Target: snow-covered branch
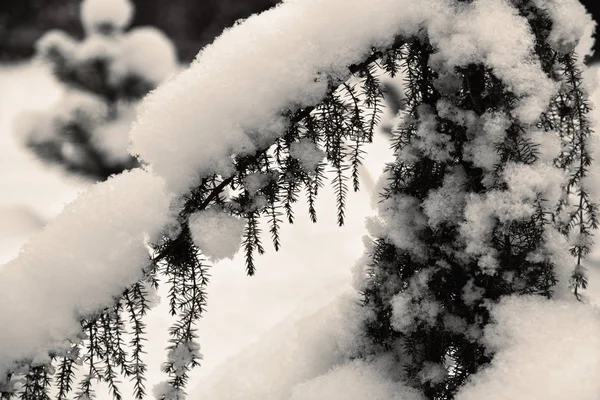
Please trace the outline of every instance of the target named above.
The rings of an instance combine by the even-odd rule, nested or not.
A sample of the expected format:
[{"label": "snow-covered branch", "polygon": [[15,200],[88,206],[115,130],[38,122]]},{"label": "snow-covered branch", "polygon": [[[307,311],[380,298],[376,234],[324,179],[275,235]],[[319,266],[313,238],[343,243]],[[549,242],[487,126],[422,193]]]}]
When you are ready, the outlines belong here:
[{"label": "snow-covered branch", "polygon": [[[292,222],[291,205],[297,201],[300,184],[307,188],[310,208],[324,175],[322,159],[325,155],[334,169],[339,223],[343,222],[346,187],[344,172],[360,164],[360,142],[370,140],[377,117],[377,105],[383,94],[374,71],[376,63],[392,75],[402,64],[408,75],[407,111],[394,132],[396,156],[380,208],[381,221],[372,222],[373,264],[364,274],[363,295],[375,317],[363,326],[371,343],[360,350],[375,353],[392,349],[404,358],[405,383],[380,379],[381,394],[408,384],[423,390],[429,397],[454,395],[467,378],[490,360],[481,333],[492,317],[487,305],[512,294],[536,293],[550,298],[566,267],[546,215],[559,199],[555,185],[562,177],[536,125],[561,87],[555,75],[552,52],[571,53],[592,22],[577,0],[532,0],[526,3],[501,0],[456,1],[436,0],[292,0],[235,25],[200,53],[191,67],[147,96],[132,132],[132,149],[148,168],[113,177],[78,199],[24,249],[20,256],[0,270],[0,326],[11,326],[0,333],[0,375],[20,361],[47,362],[47,354],[65,355],[64,339],[76,340],[79,321],[115,304],[115,298],[137,282],[150,262],[148,243],[158,254],[149,268],[169,275],[171,312],[182,316],[170,332],[172,338],[165,370],[172,379],[158,391],[161,398],[178,397],[199,357],[194,324],[205,304],[203,289],[207,282],[203,253],[211,258],[228,257],[237,247],[227,241],[243,239],[249,274],[253,273],[252,253],[262,251],[257,220],[260,215],[268,216],[276,249],[281,212]],[[304,391],[320,390],[336,377],[373,376],[375,369],[358,363],[333,371],[329,378],[304,387]],[[347,82],[352,71],[364,89],[358,96]],[[551,31],[532,31],[532,26],[549,22]],[[346,140],[355,138],[356,148],[345,149]],[[134,322],[143,311],[130,306]],[[366,122],[360,108],[374,110]],[[223,188],[232,189],[227,197],[220,195]]]}]

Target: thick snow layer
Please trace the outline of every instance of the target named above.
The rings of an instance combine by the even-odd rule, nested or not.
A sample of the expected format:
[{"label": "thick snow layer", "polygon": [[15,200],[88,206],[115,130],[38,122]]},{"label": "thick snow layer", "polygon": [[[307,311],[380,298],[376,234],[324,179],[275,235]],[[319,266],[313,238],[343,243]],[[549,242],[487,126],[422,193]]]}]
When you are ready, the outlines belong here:
[{"label": "thick snow layer", "polygon": [[[389,44],[395,33],[416,33],[423,24],[430,30],[432,41],[444,49],[438,59],[442,69],[465,62],[483,61],[496,70],[522,100],[518,116],[527,122],[533,120],[553,89],[535,61],[520,48],[532,45],[532,37],[506,1],[483,0],[458,10],[439,0],[417,3],[407,0],[372,0],[367,8],[362,0],[291,0],[261,16],[251,18],[227,32],[202,54],[191,68],[149,97],[143,114],[135,128],[134,150],[151,163],[156,172],[166,178],[168,187],[184,192],[205,173],[231,173],[230,155],[252,151],[268,143],[283,130],[284,123],[279,114],[282,108],[315,104],[325,92],[326,80],[318,79],[320,71],[343,77],[348,64],[361,60],[373,45]],[[106,194],[103,204],[85,197],[69,209],[82,211],[80,215],[68,214],[57,221],[67,221],[68,232],[61,222],[51,224],[19,258],[0,271],[1,299],[11,302],[1,307],[0,326],[16,327],[0,335],[2,363],[43,350],[55,340],[72,333],[77,323],[72,311],[89,310],[104,304],[138,273],[144,250],[135,254],[123,251],[121,234],[130,233],[138,250],[143,247],[142,232],[156,230],[167,212],[159,207],[167,208],[165,194],[153,186],[159,179],[142,172],[134,172],[144,176],[148,188],[133,184],[126,188],[120,187],[129,179],[115,178],[93,190]],[[25,282],[30,285],[42,282],[51,287],[40,293],[31,293],[33,304],[51,305],[53,313],[38,322],[35,308],[11,309],[22,297],[22,290],[16,298],[16,285],[9,286],[12,280],[24,279],[21,274],[12,274],[15,269],[35,274]],[[99,280],[93,273],[96,269],[81,269],[88,259],[81,254],[97,256],[123,269],[102,273],[106,281]],[[112,211],[119,201],[112,202],[111,194],[128,203],[119,219],[123,225],[109,227],[111,219],[100,211]],[[104,240],[113,246],[102,247],[102,253],[90,244]],[[60,274],[63,261],[76,269]],[[63,250],[56,251],[57,240],[45,232],[55,232]],[[466,26],[457,22],[468,17],[477,22]],[[93,291],[99,282],[106,284],[101,294]],[[260,138],[245,134],[251,131],[264,133]],[[60,288],[70,295],[56,296],[56,291]],[[486,4],[494,9],[494,13],[483,12]],[[56,310],[66,310],[68,315],[55,315]],[[16,347],[12,345],[17,335],[21,335]],[[120,190],[110,191],[111,185],[119,186]],[[465,50],[465,42],[474,44]],[[458,60],[458,54],[469,56]],[[129,261],[125,266],[116,261]],[[343,23],[335,23],[337,16]]]},{"label": "thick snow layer", "polygon": [[[297,222],[292,226],[286,225],[282,227],[281,235],[283,250],[275,253],[266,242],[267,253],[257,259],[258,274],[251,278],[245,276],[243,256],[238,255],[233,259],[215,265],[209,287],[209,311],[201,321],[200,327],[203,361],[196,374],[205,375],[211,371],[226,357],[232,355],[258,338],[275,324],[287,318],[298,319],[302,313],[297,311],[300,304],[323,304],[349,285],[350,277],[349,267],[362,252],[360,237],[364,234],[363,217],[371,211],[368,192],[362,191],[357,194],[348,194],[348,208],[357,211],[349,215],[344,228],[337,227],[335,215],[335,197],[331,189],[326,187],[322,191],[317,203],[319,225],[310,223],[306,210],[299,204]],[[55,215],[83,184],[74,187],[54,172],[44,169],[24,150],[19,150],[10,131],[13,118],[24,110],[44,107],[59,99],[61,92],[44,69],[28,65],[16,67],[3,67],[0,76],[4,91],[0,93],[2,136],[0,182],[4,192],[0,204],[22,203],[43,215],[45,219]],[[159,368],[165,354],[162,343],[167,344],[168,312],[164,306],[159,306],[148,315],[149,341],[159,345],[148,348],[148,387],[165,378]],[[386,140],[378,137],[376,144],[370,146],[365,162],[369,170],[363,172],[377,176],[390,155]],[[3,238],[0,242],[3,260],[11,259],[30,234],[16,235]],[[102,398],[111,399],[107,392]],[[3,227],[7,226],[8,220],[3,220]]]},{"label": "thick snow layer", "polygon": [[325,93],[328,80],[318,78],[322,72],[345,78],[348,65],[362,60],[374,45],[389,45],[396,34],[416,34],[422,26],[429,30],[431,41],[438,50],[434,57],[436,68],[446,70],[473,62],[483,62],[495,71],[520,99],[516,115],[525,122],[534,122],[545,107],[556,88],[541,69],[539,62],[531,57],[534,41],[526,20],[505,0],[482,0],[457,8],[441,0],[433,0],[416,3],[411,0],[372,0],[366,8],[363,0],[289,0],[278,7],[248,19],[226,32],[200,53],[191,67],[147,97],[139,118],[132,131],[134,152],[153,165],[156,172],[165,177],[171,189],[184,192],[202,176],[213,173],[227,175],[232,173],[231,155],[250,153],[270,142],[284,131],[285,122],[281,115],[281,109],[314,105]]},{"label": "thick snow layer", "polygon": [[527,20],[519,15],[518,11],[507,0],[480,0],[459,8],[455,15],[447,9],[448,19],[436,19],[430,28],[431,42],[438,50],[432,57],[432,65],[443,63],[442,71],[449,71],[454,66],[463,66],[473,62],[482,62],[493,68],[495,75],[504,81],[508,88],[520,98],[514,115],[525,123],[533,123],[538,119],[539,115],[546,107],[557,87],[550,81],[542,70],[539,61],[532,57],[534,42]]},{"label": "thick snow layer", "polygon": [[56,219],[28,241],[17,258],[0,269],[0,358],[0,375],[15,361],[43,354],[59,345],[64,339],[74,336],[80,329],[79,317],[99,310],[107,305],[127,287],[142,277],[142,268],[148,262],[147,239],[154,240],[169,218],[170,197],[164,193],[164,180],[144,171],[138,169],[110,179],[93,187],[64,209]]},{"label": "thick snow layer", "polygon": [[237,251],[239,250],[246,221],[244,219],[234,216],[223,210],[214,208],[199,211],[189,216],[189,225],[192,238],[195,245],[212,261],[217,261],[226,258],[233,258]]},{"label": "thick snow layer", "polygon": [[501,303],[493,308],[492,313],[495,323],[486,328],[485,337],[489,349],[496,352],[491,365],[475,375],[457,396],[457,400],[520,400],[543,399],[548,400],[574,398],[584,400],[596,400],[600,391],[600,336],[600,314],[598,309],[573,301],[552,301],[536,297],[505,298]]}]

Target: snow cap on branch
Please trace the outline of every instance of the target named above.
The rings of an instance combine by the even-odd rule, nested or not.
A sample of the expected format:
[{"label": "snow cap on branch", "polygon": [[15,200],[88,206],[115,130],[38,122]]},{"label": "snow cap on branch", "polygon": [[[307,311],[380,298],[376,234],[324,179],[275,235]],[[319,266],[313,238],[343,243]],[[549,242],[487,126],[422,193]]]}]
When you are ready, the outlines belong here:
[{"label": "snow cap on branch", "polygon": [[[282,134],[286,126],[281,110],[316,105],[327,92],[327,81],[321,74],[330,74],[337,78],[346,78],[348,74],[347,66],[361,61],[370,51],[372,45],[389,45],[399,31],[416,32],[424,18],[431,13],[437,0],[416,4],[407,0],[373,0],[367,8],[360,0],[290,0],[280,6],[248,19],[224,33],[216,41],[201,52],[191,67],[147,97],[139,118],[132,131],[133,151],[152,164],[155,171],[165,177],[170,187],[183,192],[196,183],[200,177],[211,173],[232,174],[231,154],[249,154]],[[339,23],[332,23],[332,16],[340,18]],[[377,20],[378,24],[365,24],[369,20]]]},{"label": "snow cap on branch", "polygon": [[62,213],[38,235],[29,240],[17,259],[0,268],[0,376],[12,367],[13,361],[36,357],[55,349],[67,338],[72,338],[80,332],[80,318],[98,311],[109,305],[127,287],[142,278],[142,268],[150,263],[146,244],[147,240],[157,240],[162,228],[170,219],[170,196],[164,192],[164,180],[146,171],[137,169],[109,179],[93,187],[64,209]]},{"label": "snow cap on branch", "polygon": [[462,3],[457,7],[446,5],[441,7],[448,18],[436,18],[429,26],[430,40],[437,52],[432,55],[431,66],[443,72],[452,71],[455,66],[466,66],[471,63],[481,63],[493,70],[495,75],[520,99],[514,112],[516,117],[526,124],[534,123],[546,108],[557,88],[541,68],[540,61],[533,55],[535,39],[530,29],[528,22],[508,0],[479,0],[474,2]]},{"label": "snow cap on branch", "polygon": [[[366,8],[362,0],[289,0],[278,7],[248,19],[226,32],[200,53],[191,67],[147,97],[137,122],[132,129],[133,152],[152,165],[157,173],[165,177],[169,186],[177,192],[184,192],[199,181],[200,177],[213,173],[228,175],[232,173],[231,155],[252,153],[282,134],[286,126],[281,110],[310,106],[320,101],[327,91],[327,80],[322,78],[323,73],[344,80],[348,75],[347,66],[362,61],[372,47],[389,45],[397,34],[412,36],[425,27],[436,50],[432,62],[441,70],[451,70],[456,66],[481,62],[494,71],[520,100],[515,116],[526,123],[533,123],[545,108],[557,88],[541,69],[540,62],[533,55],[534,37],[525,18],[506,0],[482,0],[455,8],[444,1],[372,0]],[[332,15],[339,17],[339,23],[332,23]],[[377,24],[363,23],[376,20]]]}]

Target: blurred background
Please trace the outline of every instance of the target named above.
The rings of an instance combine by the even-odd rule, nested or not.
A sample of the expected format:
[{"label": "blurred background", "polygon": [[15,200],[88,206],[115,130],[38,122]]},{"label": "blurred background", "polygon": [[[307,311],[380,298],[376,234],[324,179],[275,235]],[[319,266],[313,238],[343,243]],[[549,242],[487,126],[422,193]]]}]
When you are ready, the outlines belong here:
[{"label": "blurred background", "polygon": [[[132,26],[151,25],[163,30],[175,43],[182,61],[190,61],[204,45],[208,44],[227,27],[232,25],[236,20],[267,9],[276,4],[279,0],[133,0],[136,10]],[[82,37],[83,33],[79,17],[79,0],[0,0],[0,61],[17,60],[31,57],[34,52],[34,43],[49,29],[61,29],[77,37]]]}]

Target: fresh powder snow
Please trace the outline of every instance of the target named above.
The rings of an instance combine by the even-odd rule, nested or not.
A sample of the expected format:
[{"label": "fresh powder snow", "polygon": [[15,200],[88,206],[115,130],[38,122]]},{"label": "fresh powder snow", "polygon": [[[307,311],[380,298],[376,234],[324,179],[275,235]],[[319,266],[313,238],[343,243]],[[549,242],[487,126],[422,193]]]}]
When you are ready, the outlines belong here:
[{"label": "fresh powder snow", "polygon": [[[117,176],[93,188],[64,211],[59,218],[29,242],[19,257],[0,270],[0,326],[12,327],[0,333],[0,371],[11,366],[13,361],[47,352],[78,331],[78,317],[110,304],[111,298],[139,277],[148,256],[145,246],[147,239],[156,239],[171,217],[170,200],[184,194],[203,177],[215,173],[226,176],[233,173],[231,155],[251,153],[272,143],[282,133],[286,123],[280,113],[282,109],[315,105],[326,92],[326,81],[320,73],[344,79],[347,65],[363,60],[373,45],[388,45],[396,34],[412,34],[425,26],[434,45],[440,49],[432,65],[443,73],[456,66],[478,61],[495,70],[520,99],[517,115],[525,124],[535,122],[556,88],[529,54],[534,40],[526,25],[507,1],[484,0],[455,9],[442,1],[373,0],[366,9],[360,0],[289,0],[282,5],[233,27],[199,55],[195,64],[148,97],[133,131],[133,151],[150,164],[149,171],[139,170]],[[358,381],[370,386],[382,398],[406,391],[398,400],[419,398],[386,377],[385,360],[371,363],[343,362],[343,357],[320,369],[305,368],[305,374],[279,392],[295,400],[322,397],[340,382]],[[583,305],[570,306],[564,314],[550,301],[538,300],[510,307],[510,301],[501,304],[496,313],[497,323],[518,342],[533,332],[505,317],[504,309],[524,321],[536,311],[555,325],[581,326],[590,350],[598,347],[588,336],[598,328],[595,314]],[[463,234],[486,233],[486,218],[476,221],[485,205],[493,216],[510,218],[532,212],[528,209],[506,209],[527,193],[520,182],[526,175],[545,180],[545,171],[515,171],[517,183],[507,197],[466,198],[473,211],[470,222]],[[488,384],[486,376],[495,374],[492,385],[502,378],[503,360],[518,363],[519,344],[507,343],[486,330],[489,343],[501,358],[460,394],[467,397]],[[564,21],[553,33],[555,40],[569,46],[580,32]],[[414,209],[412,198],[403,198],[397,203],[384,205],[382,211],[392,213]],[[592,382],[578,393],[583,398],[599,391]],[[13,307],[25,293],[32,298],[26,306]],[[400,232],[396,239],[403,243],[410,239],[410,232]],[[572,347],[576,355],[598,358],[593,351],[583,354]],[[320,323],[314,337],[320,337],[326,324]],[[344,318],[345,323],[361,320],[355,315]],[[486,249],[474,249],[473,254],[486,256]],[[401,227],[383,227],[392,235]],[[542,185],[527,190],[542,192],[547,189]],[[308,355],[309,344],[296,354]],[[409,243],[417,255],[419,244]],[[575,15],[587,21],[583,10]],[[597,374],[594,364],[586,372]],[[249,381],[248,386],[257,389],[256,382]],[[216,390],[213,398],[225,398]],[[417,219],[408,222],[417,229]],[[322,351],[313,353],[317,360]],[[550,373],[545,369],[533,373]]]}]

